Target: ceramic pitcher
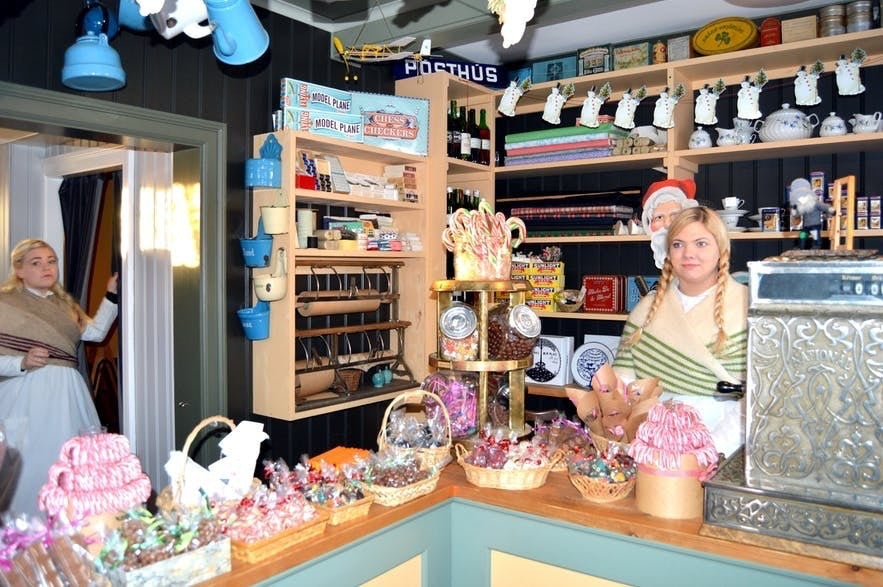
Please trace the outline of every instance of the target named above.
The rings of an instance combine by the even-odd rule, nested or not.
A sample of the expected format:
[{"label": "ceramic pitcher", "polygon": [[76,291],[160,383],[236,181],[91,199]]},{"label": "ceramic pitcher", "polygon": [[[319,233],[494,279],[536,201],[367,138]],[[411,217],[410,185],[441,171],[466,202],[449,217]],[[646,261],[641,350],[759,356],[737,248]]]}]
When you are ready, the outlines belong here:
[{"label": "ceramic pitcher", "polygon": [[853,126],[853,132],[858,134],[861,133],[866,133],[877,132],[880,126],[881,116],[881,112],[877,111],[872,114],[854,114],[854,117],[849,119],[849,123]]}]

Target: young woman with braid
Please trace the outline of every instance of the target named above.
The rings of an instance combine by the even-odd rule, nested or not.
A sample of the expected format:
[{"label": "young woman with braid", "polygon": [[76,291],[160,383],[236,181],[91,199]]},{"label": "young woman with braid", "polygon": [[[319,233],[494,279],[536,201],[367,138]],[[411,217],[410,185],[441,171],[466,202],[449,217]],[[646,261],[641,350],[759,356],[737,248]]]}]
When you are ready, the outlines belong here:
[{"label": "young woman with braid", "polygon": [[712,397],[720,380],[738,384],[745,380],[747,353],[747,320],[748,288],[730,277],[730,246],[726,226],[716,212],[706,207],[684,209],[674,218],[668,230],[667,246],[668,252],[656,290],[641,300],[628,317],[614,364],[614,370],[625,383],[638,379],[658,377],[665,393],[663,399],[674,397],[697,408],[715,439],[718,451],[728,454],[734,452],[744,441],[744,427],[742,423],[743,401],[720,401]]},{"label": "young woman with braid", "polygon": [[28,239],[17,244],[11,253],[12,270],[8,279],[0,286],[0,418],[9,442],[21,454],[22,468],[9,510],[15,514],[38,515],[37,498],[39,490],[47,480],[50,466],[57,460],[63,443],[91,427],[98,427],[100,423],[88,386],[77,368],[76,350],[80,341],[102,341],[117,317],[117,274],[107,281],[107,293],[93,319],[89,317],[58,281],[58,259],[53,249],[44,240]]}]

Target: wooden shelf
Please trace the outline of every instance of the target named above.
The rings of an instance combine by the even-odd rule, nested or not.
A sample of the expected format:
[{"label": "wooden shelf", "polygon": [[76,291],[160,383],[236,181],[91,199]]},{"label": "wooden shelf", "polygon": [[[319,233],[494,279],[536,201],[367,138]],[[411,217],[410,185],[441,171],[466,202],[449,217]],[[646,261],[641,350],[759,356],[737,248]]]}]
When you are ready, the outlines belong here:
[{"label": "wooden shelf", "polygon": [[565,319],[588,320],[615,321],[619,321],[624,322],[628,317],[628,313],[613,313],[585,312],[578,311],[576,312],[538,312],[537,315],[541,318],[554,318]]},{"label": "wooden shelf", "polygon": [[393,212],[414,210],[419,212],[425,208],[424,203],[416,203],[347,194],[304,189],[295,189],[294,194],[298,203],[351,207],[363,211],[376,211]]},{"label": "wooden shelf", "polygon": [[363,158],[377,163],[386,164],[425,163],[428,157],[378,147],[299,131],[285,130],[274,134],[288,135],[288,141],[295,142],[299,150],[305,150],[323,154],[349,158]]}]

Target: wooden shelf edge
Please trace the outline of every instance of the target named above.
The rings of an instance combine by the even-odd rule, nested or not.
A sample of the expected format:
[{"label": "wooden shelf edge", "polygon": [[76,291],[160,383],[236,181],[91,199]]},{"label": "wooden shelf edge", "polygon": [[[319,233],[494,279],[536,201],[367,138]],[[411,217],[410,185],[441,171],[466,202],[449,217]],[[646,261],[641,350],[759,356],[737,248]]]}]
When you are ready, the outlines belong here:
[{"label": "wooden shelf edge", "polygon": [[551,318],[568,319],[589,320],[614,321],[626,321],[628,317],[628,313],[612,313],[586,312],[579,311],[575,312],[536,312],[540,318]]}]

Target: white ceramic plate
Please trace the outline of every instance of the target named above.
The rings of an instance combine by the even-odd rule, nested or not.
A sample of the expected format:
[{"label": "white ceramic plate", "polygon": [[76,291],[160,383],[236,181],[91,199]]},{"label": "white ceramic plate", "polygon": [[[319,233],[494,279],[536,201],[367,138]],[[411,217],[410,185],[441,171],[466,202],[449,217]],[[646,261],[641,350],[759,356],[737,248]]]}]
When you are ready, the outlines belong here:
[{"label": "white ceramic plate", "polygon": [[745,227],[729,227],[728,230],[730,232],[743,232],[747,230],[747,228]]},{"label": "white ceramic plate", "polygon": [[605,363],[612,364],[618,347],[619,337],[606,337],[597,337],[609,340],[595,340],[587,342],[576,349],[571,361],[571,372],[575,382],[584,387],[590,387],[592,378],[596,371]]},{"label": "white ceramic plate", "polygon": [[722,216],[737,216],[741,217],[749,212],[749,210],[737,209],[730,210],[728,209],[720,209],[722,210],[717,210],[718,214]]}]

